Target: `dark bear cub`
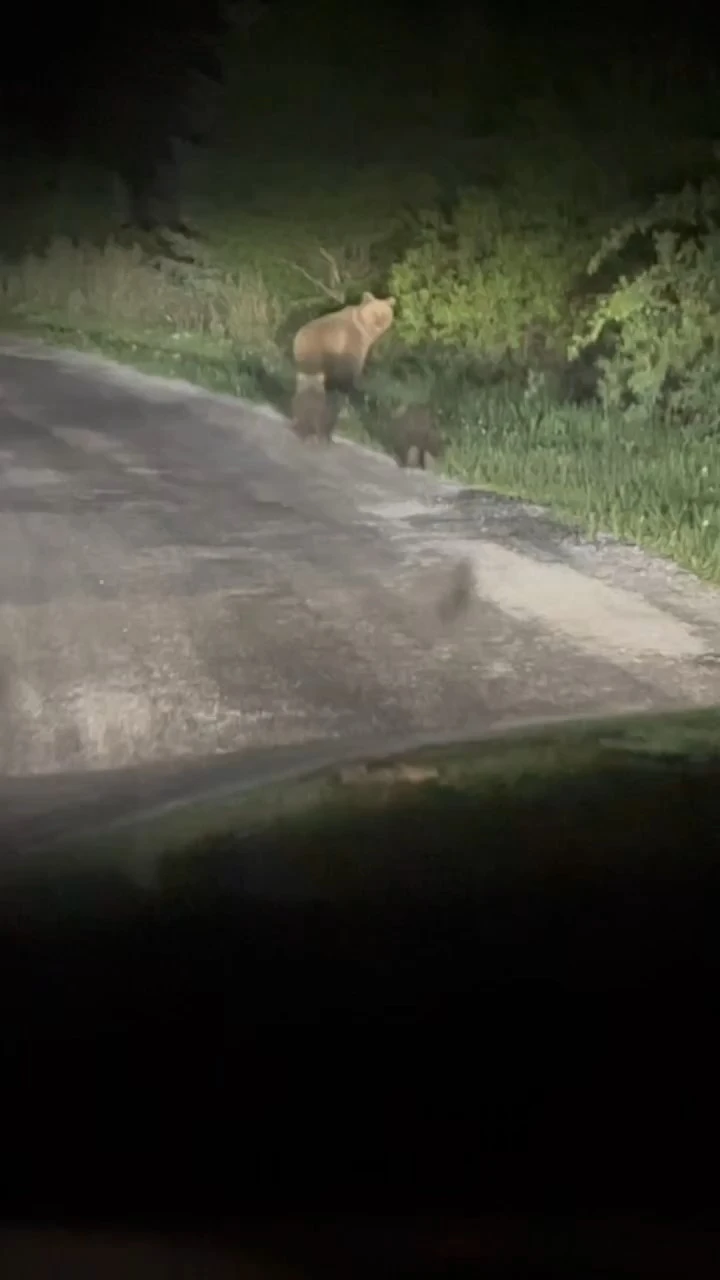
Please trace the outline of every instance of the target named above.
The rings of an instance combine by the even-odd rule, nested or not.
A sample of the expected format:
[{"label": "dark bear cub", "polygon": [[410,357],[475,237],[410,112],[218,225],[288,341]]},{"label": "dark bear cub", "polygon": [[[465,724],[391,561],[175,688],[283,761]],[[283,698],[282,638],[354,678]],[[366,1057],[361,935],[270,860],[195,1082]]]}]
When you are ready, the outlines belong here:
[{"label": "dark bear cub", "polygon": [[444,451],[444,443],[435,426],[430,408],[425,405],[410,405],[399,414],[391,419],[388,425],[388,447],[400,467],[415,466],[425,469],[426,457],[438,459]]},{"label": "dark bear cub", "polygon": [[290,416],[292,429],[299,438],[305,440],[315,437],[320,443],[329,443],[339,415],[339,404],[337,395],[331,392],[326,392],[324,387],[310,384],[296,391],[293,397]]}]

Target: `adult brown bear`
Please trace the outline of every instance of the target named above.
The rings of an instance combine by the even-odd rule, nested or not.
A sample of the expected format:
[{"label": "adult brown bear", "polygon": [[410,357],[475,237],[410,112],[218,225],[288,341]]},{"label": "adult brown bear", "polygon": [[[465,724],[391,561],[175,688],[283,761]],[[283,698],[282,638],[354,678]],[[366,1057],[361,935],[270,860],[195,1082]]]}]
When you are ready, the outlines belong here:
[{"label": "adult brown bear", "polygon": [[[319,317],[302,326],[294,336],[293,353],[296,369],[296,391],[293,406],[293,427],[299,435],[322,434],[329,440],[332,428],[326,430],[333,413],[330,409],[323,411],[317,396],[331,392],[347,392],[354,387],[365,366],[371,348],[390,328],[394,320],[395,298],[380,299],[366,291],[359,303]],[[322,423],[325,429],[321,432],[315,431],[314,422]]]}]

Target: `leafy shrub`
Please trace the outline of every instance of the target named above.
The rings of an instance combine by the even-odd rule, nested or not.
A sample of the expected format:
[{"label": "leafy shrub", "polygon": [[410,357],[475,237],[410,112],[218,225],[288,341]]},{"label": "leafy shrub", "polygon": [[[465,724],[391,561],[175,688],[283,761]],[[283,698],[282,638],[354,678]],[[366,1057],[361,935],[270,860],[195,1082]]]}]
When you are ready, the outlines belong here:
[{"label": "leafy shrub", "polygon": [[465,191],[450,215],[432,209],[419,215],[415,241],[392,270],[389,285],[401,302],[397,325],[398,335],[410,346],[433,343],[458,346],[496,360],[510,351],[524,357],[569,332],[569,289],[586,256],[586,242],[560,211],[537,218],[515,193],[471,190]]},{"label": "leafy shrub", "polygon": [[720,396],[717,391],[717,373],[720,360],[720,184],[710,181],[698,187],[687,186],[679,195],[658,197],[647,214],[627,220],[606,237],[586,269],[591,277],[621,257],[638,237],[652,245],[652,260],[634,273],[622,272],[614,285],[598,299],[582,329],[569,346],[573,357],[611,335],[610,349],[598,358],[601,399],[607,409],[623,409],[629,417],[643,418],[660,413],[670,422],[680,424],[702,418],[706,430],[720,429]]}]

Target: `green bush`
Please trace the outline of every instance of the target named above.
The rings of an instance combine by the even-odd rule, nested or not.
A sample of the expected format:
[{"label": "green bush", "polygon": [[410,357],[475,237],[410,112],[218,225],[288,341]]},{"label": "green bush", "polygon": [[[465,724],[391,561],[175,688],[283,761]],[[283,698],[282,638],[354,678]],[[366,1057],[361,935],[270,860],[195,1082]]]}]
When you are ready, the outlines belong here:
[{"label": "green bush", "polygon": [[598,299],[582,329],[569,346],[572,357],[610,336],[610,349],[598,359],[601,399],[608,410],[622,409],[628,418],[646,420],[659,414],[670,423],[681,425],[701,420],[705,432],[720,429],[720,396],[717,389],[717,371],[720,358],[720,184],[710,181],[698,187],[687,186],[679,195],[658,197],[648,214],[629,219],[607,236],[586,269],[591,278],[649,239],[652,249],[651,262],[635,272],[622,272],[614,285]]},{"label": "green bush", "polygon": [[400,300],[397,334],[410,346],[431,343],[457,346],[496,361],[511,352],[524,359],[539,348],[566,340],[570,319],[569,296],[571,284],[583,266],[587,242],[558,210],[552,217],[536,215],[513,193],[471,190],[464,191],[450,217],[434,209],[418,215],[416,239],[391,271],[389,288]]}]

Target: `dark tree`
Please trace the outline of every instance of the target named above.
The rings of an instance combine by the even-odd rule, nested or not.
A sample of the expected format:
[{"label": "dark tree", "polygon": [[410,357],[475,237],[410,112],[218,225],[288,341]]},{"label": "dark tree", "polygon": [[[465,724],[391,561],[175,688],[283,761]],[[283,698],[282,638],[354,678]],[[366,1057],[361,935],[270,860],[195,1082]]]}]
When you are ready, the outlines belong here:
[{"label": "dark tree", "polygon": [[180,157],[185,144],[203,145],[210,140],[222,92],[224,43],[236,32],[249,32],[265,11],[260,0],[241,0],[233,4],[222,1],[185,13],[176,5],[167,16],[155,9],[150,23],[144,22],[142,13],[132,19],[124,7],[116,28],[110,17],[95,41],[96,53],[89,79],[83,77],[75,99],[69,131],[72,146],[119,179],[126,193],[129,223],[148,231],[163,227],[182,232],[190,230],[183,220]]}]

